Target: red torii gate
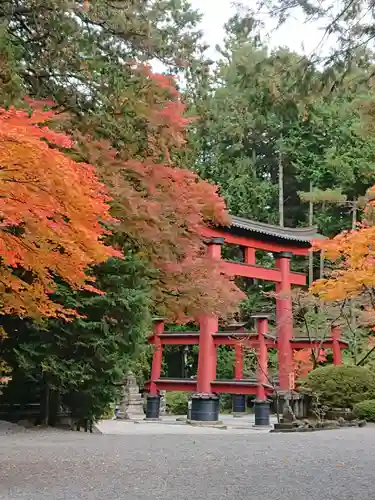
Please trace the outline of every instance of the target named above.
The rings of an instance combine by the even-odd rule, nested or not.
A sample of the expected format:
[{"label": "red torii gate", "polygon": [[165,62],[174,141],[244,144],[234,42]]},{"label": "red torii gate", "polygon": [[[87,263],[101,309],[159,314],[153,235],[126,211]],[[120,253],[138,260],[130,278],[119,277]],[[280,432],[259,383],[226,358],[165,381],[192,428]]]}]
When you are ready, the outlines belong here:
[{"label": "red torii gate", "polygon": [[[331,337],[322,341],[294,337],[291,289],[293,285],[306,286],[306,276],[300,273],[292,272],[290,266],[292,256],[308,256],[312,240],[322,237],[316,232],[316,227],[291,229],[257,222],[233,216],[231,226],[227,228],[207,228],[203,235],[207,240],[207,250],[212,259],[221,259],[221,246],[225,243],[241,246],[243,250],[243,262],[235,262],[225,261],[224,268],[228,275],[259,279],[275,282],[276,300],[276,315],[277,337],[268,334],[268,319],[266,314],[253,315],[256,323],[256,332],[246,332],[242,329],[228,332],[219,332],[218,317],[203,313],[199,319],[200,331],[164,333],[164,320],[159,318],[155,320],[154,333],[148,341],[155,346],[152,364],[151,379],[145,384],[148,391],[147,418],[159,418],[159,390],[170,390],[195,392],[192,401],[192,420],[218,420],[218,393],[229,393],[236,395],[233,402],[233,411],[240,412],[245,410],[245,394],[256,394],[255,410],[256,424],[263,425],[269,423],[269,407],[267,398],[275,389],[268,379],[267,358],[267,350],[275,347],[278,351],[278,390],[285,393],[291,389],[291,380],[293,373],[293,349],[301,349],[319,346],[333,349],[334,364],[341,364],[341,349],[347,348],[347,343],[340,339],[340,332],[338,328],[333,328]],[[164,345],[196,345],[199,344],[198,370],[196,379],[179,379],[161,378],[162,350]],[[233,345],[235,353],[234,380],[216,380],[216,349],[217,345]],[[246,346],[256,348],[258,352],[258,371],[256,379],[243,379],[243,354],[244,336],[246,340]],[[264,268],[256,264],[256,249],[275,254],[276,267],[274,269]]]}]

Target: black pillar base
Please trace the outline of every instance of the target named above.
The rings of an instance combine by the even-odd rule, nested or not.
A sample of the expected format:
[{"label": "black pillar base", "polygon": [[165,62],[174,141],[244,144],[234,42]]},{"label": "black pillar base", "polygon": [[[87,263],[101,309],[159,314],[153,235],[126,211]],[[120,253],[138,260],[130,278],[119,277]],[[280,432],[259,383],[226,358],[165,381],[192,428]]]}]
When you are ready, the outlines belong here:
[{"label": "black pillar base", "polygon": [[193,395],[191,399],[191,421],[214,422],[219,420],[220,399],[217,395],[213,394],[198,393]]},{"label": "black pillar base", "polygon": [[270,405],[268,400],[261,401],[257,400],[254,401],[255,421],[255,426],[269,426],[270,424]]},{"label": "black pillar base", "polygon": [[233,394],[232,397],[232,413],[245,413],[246,411],[246,395],[238,394]]},{"label": "black pillar base", "polygon": [[160,415],[160,395],[156,394],[148,394],[147,396],[146,413],[146,419],[159,419]]}]

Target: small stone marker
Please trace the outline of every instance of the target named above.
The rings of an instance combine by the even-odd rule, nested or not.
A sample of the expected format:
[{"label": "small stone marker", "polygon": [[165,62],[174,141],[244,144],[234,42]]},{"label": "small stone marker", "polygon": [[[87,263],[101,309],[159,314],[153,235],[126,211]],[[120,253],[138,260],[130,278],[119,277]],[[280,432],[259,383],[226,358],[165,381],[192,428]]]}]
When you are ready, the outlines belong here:
[{"label": "small stone marker", "polygon": [[142,396],[139,391],[139,388],[137,384],[136,379],[133,373],[130,371],[126,378],[124,386],[123,400],[120,404],[118,416],[119,419],[136,420],[142,420],[145,415],[143,407],[143,400]]}]

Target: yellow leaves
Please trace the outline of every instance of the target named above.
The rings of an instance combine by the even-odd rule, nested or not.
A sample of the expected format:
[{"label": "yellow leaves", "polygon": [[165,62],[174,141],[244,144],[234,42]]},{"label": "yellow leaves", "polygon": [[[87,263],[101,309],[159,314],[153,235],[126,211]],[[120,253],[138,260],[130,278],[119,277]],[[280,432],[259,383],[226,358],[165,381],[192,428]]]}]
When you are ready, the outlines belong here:
[{"label": "yellow leaves", "polygon": [[0,360],[0,385],[8,383],[9,379],[9,376],[8,376],[11,372],[12,371],[8,364],[3,360]]},{"label": "yellow leaves", "polygon": [[333,239],[316,242],[314,245],[315,250],[324,250],[325,258],[334,262],[334,269],[328,278],[316,281],[311,288],[311,291],[318,294],[322,299],[331,301],[354,297],[375,286],[375,226],[363,226],[357,229],[339,234]]}]

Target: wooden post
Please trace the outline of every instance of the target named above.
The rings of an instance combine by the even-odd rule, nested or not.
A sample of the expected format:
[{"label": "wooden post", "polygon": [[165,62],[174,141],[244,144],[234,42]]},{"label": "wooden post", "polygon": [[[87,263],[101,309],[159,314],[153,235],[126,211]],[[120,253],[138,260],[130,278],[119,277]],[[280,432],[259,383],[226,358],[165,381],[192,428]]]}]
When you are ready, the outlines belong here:
[{"label": "wooden post", "polygon": [[255,265],[256,261],[255,248],[247,247],[245,247],[244,250],[244,263],[248,265]]},{"label": "wooden post", "polygon": [[278,176],[279,194],[278,192],[279,198],[279,224],[282,228],[284,225],[284,170],[283,166],[282,145],[282,141],[283,139],[281,134],[279,147],[278,170]]},{"label": "wooden post", "polygon": [[[314,254],[312,250],[313,249],[310,249],[308,259],[309,266],[308,275],[308,282],[309,286],[311,286],[313,281],[314,269]],[[312,196],[313,194],[313,185],[311,180],[310,182],[310,191],[309,210],[308,223],[310,227],[313,225],[314,215],[314,204]]]},{"label": "wooden post", "polygon": [[[197,382],[197,393],[211,393],[211,382],[216,379],[216,348],[213,337],[213,334],[218,332],[218,317],[208,314],[201,314],[199,321],[200,325],[199,346]],[[224,238],[213,238],[208,244],[207,252],[210,257],[217,260],[221,259],[221,247],[224,242]]]},{"label": "wooden post", "polygon": [[154,332],[154,336],[155,340],[153,357],[152,361],[151,376],[150,386],[149,390],[150,394],[157,394],[157,390],[156,381],[160,378],[161,374],[162,366],[162,347],[161,340],[159,336],[161,334],[164,332],[164,321],[159,319],[155,321]]},{"label": "wooden post", "polygon": [[266,340],[265,335],[268,331],[268,315],[260,314],[252,316],[256,321],[258,338],[258,361],[257,384],[258,382],[256,399],[254,403],[255,427],[268,427],[270,423],[270,406],[266,394],[266,389],[265,387],[268,381],[268,357]]},{"label": "wooden post", "polygon": [[334,365],[341,365],[342,363],[342,355],[340,345],[340,340],[341,334],[339,326],[333,325],[331,329],[331,335],[333,343],[332,347],[333,355],[333,361]]},{"label": "wooden post", "polygon": [[235,345],[235,355],[234,374],[234,378],[237,380],[241,380],[243,377],[243,348],[242,344],[239,343]]},{"label": "wooden post", "polygon": [[[244,348],[243,343],[239,342],[234,345],[234,379],[239,380],[243,379],[243,362]],[[245,394],[232,394],[232,412],[233,416],[238,417],[246,415],[246,403],[247,399]],[[244,327],[239,327],[241,328],[235,330],[239,332],[244,331]]]},{"label": "wooden post", "polygon": [[265,401],[266,399],[265,385],[267,384],[268,380],[268,355],[265,335],[268,331],[268,316],[262,315],[255,315],[252,317],[256,320],[258,339],[258,359],[257,380],[258,384],[257,395],[257,401]]},{"label": "wooden post", "polygon": [[202,314],[200,318],[199,354],[198,359],[197,386],[197,393],[211,393],[211,382],[216,379],[216,347],[214,343],[213,334],[218,331],[218,319],[214,316],[206,314]]},{"label": "wooden post", "polygon": [[279,376],[279,385],[281,390],[287,391],[289,387],[289,375],[293,370],[293,361],[291,340],[293,336],[293,316],[290,277],[290,260],[293,255],[288,252],[282,252],[277,255],[276,260],[277,267],[280,271],[281,275],[281,283],[277,284],[276,291],[280,296],[276,298],[276,315],[278,338],[278,354]]}]

